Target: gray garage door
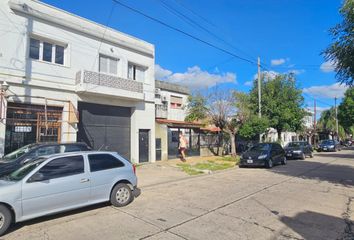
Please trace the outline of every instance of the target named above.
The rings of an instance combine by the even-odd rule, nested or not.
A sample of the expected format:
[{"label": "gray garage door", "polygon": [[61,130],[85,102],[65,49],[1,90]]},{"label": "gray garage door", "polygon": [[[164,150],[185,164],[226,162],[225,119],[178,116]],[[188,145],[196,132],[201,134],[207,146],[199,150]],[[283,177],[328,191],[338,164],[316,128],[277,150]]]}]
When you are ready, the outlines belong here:
[{"label": "gray garage door", "polygon": [[78,102],[79,119],[77,140],[81,142],[85,142],[95,150],[99,150],[116,151],[124,157],[130,160],[130,132],[131,112],[131,108],[97,104],[82,102]]}]

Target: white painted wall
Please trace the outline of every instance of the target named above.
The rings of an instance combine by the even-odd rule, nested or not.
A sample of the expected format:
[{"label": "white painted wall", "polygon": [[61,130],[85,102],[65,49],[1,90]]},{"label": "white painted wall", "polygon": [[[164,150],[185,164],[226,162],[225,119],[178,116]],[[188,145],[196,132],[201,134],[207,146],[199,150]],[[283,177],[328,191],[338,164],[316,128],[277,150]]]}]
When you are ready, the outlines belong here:
[{"label": "white painted wall", "polygon": [[[187,111],[186,107],[188,102],[188,96],[189,95],[180,93],[169,91],[162,89],[161,92],[161,96],[165,96],[167,97],[168,107],[168,114],[167,119],[172,120],[184,121],[184,120],[187,115]],[[174,108],[171,108],[171,104],[170,100],[171,96],[182,97],[182,108],[178,109]]]},{"label": "white painted wall", "polygon": [[[120,106],[128,106],[133,108],[132,122],[131,153],[132,159],[138,163],[138,129],[151,129],[151,137],[150,160],[155,161],[155,126],[154,91],[155,87],[154,70],[154,45],[103,26],[37,1],[25,0],[1,0],[0,5],[0,81],[6,81],[10,86],[8,94],[50,97],[65,100],[70,100],[76,107],[78,101],[84,101],[103,104],[108,104]],[[104,92],[100,95],[88,94],[77,94],[75,82],[76,73],[83,69],[97,72],[99,68],[99,53],[119,59],[118,66],[118,77],[127,78],[128,61],[146,67],[144,86],[144,100],[129,100],[123,96],[114,98]],[[34,36],[67,45],[64,66],[28,58],[30,36]],[[62,139],[76,140],[76,127],[63,122],[62,131]],[[5,136],[4,128],[0,128],[0,140]],[[38,100],[19,99],[27,103],[34,103]],[[0,141],[0,154],[3,154],[3,146]],[[68,107],[63,103],[64,111]],[[103,32],[105,36],[102,42]],[[14,101],[11,97],[8,101]],[[67,116],[63,114],[63,120]],[[119,89],[115,91],[119,94]]]}]

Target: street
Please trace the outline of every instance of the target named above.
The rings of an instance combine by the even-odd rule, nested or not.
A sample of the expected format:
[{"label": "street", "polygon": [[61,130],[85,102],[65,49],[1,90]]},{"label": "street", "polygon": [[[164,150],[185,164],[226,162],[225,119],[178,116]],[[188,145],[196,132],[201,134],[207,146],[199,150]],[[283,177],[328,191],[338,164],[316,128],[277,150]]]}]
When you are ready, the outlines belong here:
[{"label": "street", "polygon": [[142,187],[142,195],[127,207],[115,208],[107,204],[103,204],[58,215],[41,218],[15,225],[10,230],[2,239],[67,239],[172,239],[290,239],[354,239],[354,201],[354,149],[348,150],[335,153],[319,153],[312,159],[288,161],[287,166],[276,166],[272,169],[254,168],[248,168],[242,169],[236,168],[202,176],[183,178],[158,184],[146,185]]}]

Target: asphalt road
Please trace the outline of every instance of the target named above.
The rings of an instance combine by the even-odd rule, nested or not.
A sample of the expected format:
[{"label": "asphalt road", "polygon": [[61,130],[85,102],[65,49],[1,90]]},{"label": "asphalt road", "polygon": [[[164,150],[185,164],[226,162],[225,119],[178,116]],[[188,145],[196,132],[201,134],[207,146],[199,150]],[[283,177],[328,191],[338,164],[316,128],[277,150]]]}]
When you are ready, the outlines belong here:
[{"label": "asphalt road", "polygon": [[0,239],[63,239],[67,240],[90,239],[169,239],[173,240],[184,239],[305,239],[347,239],[354,239],[354,149],[333,153],[319,153],[312,159],[289,161],[287,166],[277,166],[270,170],[260,168],[234,169],[212,174],[143,187],[141,196],[126,208],[115,208],[105,204],[98,205],[68,213],[38,219],[15,225],[8,234]]}]

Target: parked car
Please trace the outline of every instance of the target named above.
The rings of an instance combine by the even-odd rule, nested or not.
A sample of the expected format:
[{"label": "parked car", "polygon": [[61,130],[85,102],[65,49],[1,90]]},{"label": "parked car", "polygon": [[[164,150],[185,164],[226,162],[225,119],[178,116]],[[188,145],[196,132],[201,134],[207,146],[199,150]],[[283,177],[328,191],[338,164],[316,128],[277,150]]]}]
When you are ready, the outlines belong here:
[{"label": "parked car", "polygon": [[113,206],[120,207],[127,205],[138,195],[137,182],[137,178],[135,172],[135,166],[116,153],[92,151],[93,152],[81,152],[58,154],[45,157],[41,157],[26,163],[20,168],[9,175],[3,177],[0,181],[0,236],[5,233],[12,222],[20,222],[42,216],[73,209],[102,202],[110,201]]},{"label": "parked car", "polygon": [[335,140],[331,140],[330,139],[326,140],[323,140],[319,145],[317,150],[320,152],[323,151],[332,151],[334,152],[339,151],[341,150],[341,146],[339,142]]},{"label": "parked car", "polygon": [[25,163],[40,156],[44,156],[59,153],[71,152],[80,151],[88,151],[91,149],[84,143],[36,143],[34,144],[30,144],[20,148],[6,155],[0,159],[0,177],[8,174],[14,171],[19,168]]},{"label": "parked car", "polygon": [[281,145],[277,143],[260,143],[255,145],[246,151],[241,155],[240,163],[239,165],[240,167],[249,166],[264,166],[268,168],[272,168],[275,164],[281,164],[285,165],[287,162],[287,160],[285,156],[285,152]]},{"label": "parked car", "polygon": [[288,159],[301,159],[303,160],[308,156],[312,158],[313,156],[313,151],[312,147],[308,142],[304,141],[298,141],[296,142],[292,142],[288,143],[285,147],[286,157]]},{"label": "parked car", "polygon": [[347,147],[352,146],[352,140],[348,139],[346,139],[343,144],[345,144],[343,145]]}]

